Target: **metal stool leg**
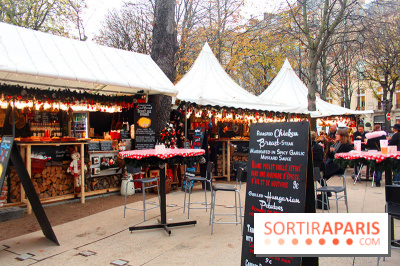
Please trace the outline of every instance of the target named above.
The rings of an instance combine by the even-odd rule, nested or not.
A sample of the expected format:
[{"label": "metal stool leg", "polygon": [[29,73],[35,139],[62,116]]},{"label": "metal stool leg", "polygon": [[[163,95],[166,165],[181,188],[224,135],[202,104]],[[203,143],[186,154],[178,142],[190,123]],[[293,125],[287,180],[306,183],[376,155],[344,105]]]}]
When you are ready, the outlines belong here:
[{"label": "metal stool leg", "polygon": [[237,216],[237,201],[236,190],[235,193],[235,213],[236,223],[238,221]]},{"label": "metal stool leg", "polygon": [[186,201],[186,195],[188,187],[187,183],[188,183],[187,179],[186,178],[185,187],[185,191],[184,200],[184,204],[183,213],[185,213]]},{"label": "metal stool leg", "polygon": [[212,205],[212,214],[211,229],[211,234],[213,234],[213,227],[215,216],[215,205],[216,193],[217,191],[214,192],[214,193]]},{"label": "metal stool leg", "polygon": [[145,222],[145,214],[146,210],[145,205],[145,190],[146,188],[145,183],[142,183],[142,187],[143,203],[143,217]]},{"label": "metal stool leg", "polygon": [[205,207],[207,213],[207,192],[206,194],[207,188],[207,182],[203,182],[204,184],[205,199]]},{"label": "metal stool leg", "polygon": [[240,191],[237,191],[239,200],[239,207],[240,221],[241,233],[243,236],[243,225],[242,221],[241,208],[241,202],[240,195]]},{"label": "metal stool leg", "polygon": [[127,181],[125,190],[125,194],[124,209],[124,214],[123,218],[125,218],[126,205],[127,199],[127,190],[129,182],[130,181]]},{"label": "metal stool leg", "polygon": [[189,218],[190,207],[191,201],[191,194],[192,190],[191,181],[189,184],[189,189],[188,194],[189,192],[188,206],[187,205],[188,213],[188,220]]}]

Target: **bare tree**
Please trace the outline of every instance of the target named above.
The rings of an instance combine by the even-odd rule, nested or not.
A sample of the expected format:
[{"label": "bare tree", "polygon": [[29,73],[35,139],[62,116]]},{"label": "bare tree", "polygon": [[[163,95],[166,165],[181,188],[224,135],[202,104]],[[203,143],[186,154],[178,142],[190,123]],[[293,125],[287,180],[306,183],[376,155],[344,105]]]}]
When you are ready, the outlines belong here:
[{"label": "bare tree", "polygon": [[[357,4],[358,0],[334,0],[330,1],[326,0],[297,0],[295,4],[292,4],[287,0],[290,9],[289,10],[294,23],[295,32],[300,31],[301,35],[296,34],[292,34],[293,37],[298,39],[302,44],[306,46],[308,58],[307,68],[309,73],[308,94],[308,110],[315,111],[316,107],[315,103],[317,88],[317,67],[322,55],[339,24],[350,15],[353,7]],[[315,128],[314,123],[311,127]]]},{"label": "bare tree", "polygon": [[74,25],[78,29],[79,39],[84,39],[84,29],[82,25],[82,20],[81,13],[87,8],[85,0],[55,0],[51,1],[47,0],[34,0],[30,1],[18,0],[2,0],[0,3],[0,21],[15,25],[45,32],[49,32],[58,35],[69,37],[75,37],[70,33],[74,31],[70,28]]},{"label": "bare tree", "polygon": [[[377,95],[377,90],[375,86],[371,86],[375,93],[377,99],[383,104],[385,113],[389,113],[392,108],[393,96],[399,83],[400,71],[400,30],[399,26],[400,20],[400,5],[398,0],[386,1],[378,0],[373,2],[368,10],[364,20],[366,30],[364,35],[365,41],[364,51],[365,65],[365,72],[363,73],[366,79],[379,86],[382,90],[382,96]],[[390,125],[386,120],[386,131]]]},{"label": "bare tree", "polygon": [[95,41],[99,43],[107,46],[125,50],[149,54],[151,49],[152,33],[154,10],[154,4],[153,0],[143,0],[136,3],[125,3],[120,10],[112,9],[114,10],[109,11],[102,23],[102,26],[99,32],[95,37]]},{"label": "bare tree", "polygon": [[[177,35],[175,19],[175,15],[176,1],[166,0],[155,0],[155,8],[153,28],[153,34],[151,52],[151,56],[153,59],[171,81],[174,82],[176,77],[175,60],[175,54],[178,48],[177,39]],[[148,100],[155,104],[155,111],[156,124],[155,131],[157,136],[158,136],[169,120],[171,108],[171,97],[163,95],[156,95]]]}]

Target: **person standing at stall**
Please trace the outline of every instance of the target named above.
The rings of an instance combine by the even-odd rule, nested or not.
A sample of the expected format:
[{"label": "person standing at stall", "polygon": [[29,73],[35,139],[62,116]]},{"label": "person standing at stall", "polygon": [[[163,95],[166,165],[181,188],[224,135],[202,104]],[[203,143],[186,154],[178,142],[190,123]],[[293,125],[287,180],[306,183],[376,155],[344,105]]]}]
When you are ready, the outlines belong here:
[{"label": "person standing at stall", "polygon": [[[380,151],[380,140],[386,139],[386,132],[381,130],[381,126],[378,124],[374,126],[374,131],[366,134],[367,141],[366,148],[370,150],[376,150]],[[382,171],[378,171],[376,169],[374,173],[375,177],[375,182],[377,187],[381,187],[381,183]]]},{"label": "person standing at stall", "polygon": [[[395,124],[393,127],[394,134],[391,138],[390,136],[389,139],[388,145],[398,146],[397,147],[397,151],[400,151],[400,132],[399,134],[400,128],[400,124]],[[394,172],[393,174],[393,182],[400,182],[400,173],[395,174]]]},{"label": "person standing at stall", "polygon": [[[357,130],[353,135],[353,139],[354,141],[359,140],[361,141],[361,150],[365,150],[366,146],[365,144],[366,140],[365,134],[366,134],[365,130],[364,129],[364,125],[360,124],[359,124],[357,128]],[[352,176],[354,179],[358,174],[358,172],[359,170],[357,165],[355,165],[354,168],[354,173]]]},{"label": "person standing at stall", "polygon": [[329,133],[328,136],[330,140],[334,141],[336,140],[337,126],[336,124],[332,124],[330,127]]},{"label": "person standing at stall", "polygon": [[324,153],[323,146],[318,143],[317,142],[317,133],[313,131],[311,133],[312,146],[313,156],[313,161],[314,167],[319,167],[320,170],[323,171],[325,170],[324,163]]}]

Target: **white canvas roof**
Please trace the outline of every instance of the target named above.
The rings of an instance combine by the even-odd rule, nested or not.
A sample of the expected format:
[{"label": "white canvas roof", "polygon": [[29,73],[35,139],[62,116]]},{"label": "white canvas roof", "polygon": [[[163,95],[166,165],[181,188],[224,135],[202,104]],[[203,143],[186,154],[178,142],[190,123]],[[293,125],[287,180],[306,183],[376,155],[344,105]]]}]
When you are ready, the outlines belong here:
[{"label": "white canvas roof", "polygon": [[149,55],[131,52],[103,46],[88,42],[84,42],[11,25],[4,23],[0,23],[0,82],[13,83],[35,87],[44,88],[54,87],[59,88],[83,88],[91,90],[97,90],[109,93],[131,94],[141,90],[151,94],[161,94],[176,95],[176,91],[170,81]]},{"label": "white canvas roof", "polygon": [[183,101],[194,103],[204,106],[216,106],[243,109],[283,112],[291,112],[296,108],[288,104],[281,104],[272,102],[268,100],[262,100],[247,91],[238,85],[224,70],[220,64],[207,43],[206,42],[203,48],[190,70],[175,86],[178,91],[177,98]]},{"label": "white canvas roof", "polygon": [[331,104],[316,96],[316,111],[308,112],[308,98],[307,100],[308,89],[296,74],[292,68],[288,60],[286,59],[282,67],[267,89],[260,95],[258,97],[262,99],[269,99],[283,104],[290,103],[298,106],[297,113],[310,113],[312,117],[320,117],[338,115],[365,114],[374,112],[372,110],[362,111],[357,111]]}]

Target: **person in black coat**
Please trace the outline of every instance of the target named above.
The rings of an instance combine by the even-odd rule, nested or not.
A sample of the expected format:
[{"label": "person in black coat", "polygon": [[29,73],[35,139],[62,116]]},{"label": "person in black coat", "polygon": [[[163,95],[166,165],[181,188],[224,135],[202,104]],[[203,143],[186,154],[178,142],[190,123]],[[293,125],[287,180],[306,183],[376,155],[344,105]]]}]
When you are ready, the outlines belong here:
[{"label": "person in black coat", "polygon": [[324,171],[324,151],[322,145],[316,142],[317,137],[317,133],[313,131],[311,133],[312,147],[313,157],[313,161],[314,167],[319,167],[320,171]]},{"label": "person in black coat", "polygon": [[[353,135],[353,140],[355,141],[357,140],[361,140],[361,142],[366,142],[366,135],[365,137],[366,132],[364,130],[364,125],[360,124],[359,126],[358,124],[357,130]],[[364,150],[365,150],[365,144],[362,143],[361,149]]]},{"label": "person in black coat", "polygon": [[[359,140],[361,141],[361,150],[365,150],[366,146],[365,144],[366,142],[366,137],[365,135],[366,133],[364,129],[364,125],[360,124],[359,124],[357,128],[357,130],[353,135],[353,139],[354,141]],[[359,169],[359,165],[355,165],[354,168],[354,174],[351,176],[354,178],[358,175]]]},{"label": "person in black coat", "polygon": [[325,166],[325,170],[324,179],[327,180],[333,176],[336,175],[340,175],[344,173],[344,170],[341,168],[335,163],[333,161],[335,154],[338,153],[348,152],[352,150],[354,150],[354,146],[350,143],[350,139],[348,131],[345,129],[339,129],[336,134],[335,141],[331,146],[329,152],[328,150],[327,158]]},{"label": "person in black coat", "polygon": [[[385,140],[386,138],[386,132],[381,130],[381,126],[378,124],[374,126],[374,131],[366,134],[367,141],[366,148],[370,150],[376,150],[380,151],[380,140]],[[374,173],[375,175],[375,182],[377,187],[381,187],[380,180],[381,182],[382,172],[380,171],[376,171],[376,169]]]},{"label": "person in black coat", "polygon": [[386,132],[381,130],[381,126],[378,124],[379,125],[375,125],[374,128],[373,132],[369,133],[366,134],[367,141],[366,146],[367,149],[372,150],[376,150],[380,151],[380,140],[385,140],[386,138]]},{"label": "person in black coat", "polygon": [[[395,124],[393,127],[394,132],[395,132],[393,136],[390,139],[388,143],[388,145],[395,145],[397,146],[397,150],[400,151],[400,132],[399,134],[400,128],[400,124]],[[399,182],[400,180],[400,173],[397,174],[393,173],[393,181],[395,182]]]},{"label": "person in black coat", "polygon": [[395,145],[397,146],[397,150],[400,151],[400,132],[399,134],[400,128],[400,124],[395,124],[393,127],[394,132],[395,132],[393,136],[390,139],[388,143],[388,145]]}]

